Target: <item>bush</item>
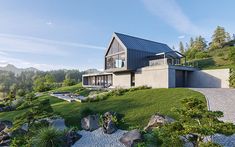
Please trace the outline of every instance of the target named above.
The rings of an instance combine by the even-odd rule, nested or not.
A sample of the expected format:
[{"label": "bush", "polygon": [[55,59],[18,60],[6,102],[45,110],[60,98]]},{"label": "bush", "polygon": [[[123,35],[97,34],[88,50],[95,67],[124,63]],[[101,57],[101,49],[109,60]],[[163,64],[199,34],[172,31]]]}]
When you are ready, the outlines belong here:
[{"label": "bush", "polygon": [[195,55],[196,60],[197,59],[202,59],[210,57],[208,56],[210,55],[206,52],[202,51],[198,51]]},{"label": "bush", "polygon": [[229,81],[230,87],[231,87],[235,88],[235,68],[231,68],[233,69],[230,69],[230,74]]},{"label": "bush", "polygon": [[231,62],[235,63],[235,48],[230,48],[229,55],[228,53],[228,58]]},{"label": "bush", "polygon": [[86,116],[95,114],[95,111],[94,111],[88,107],[83,107],[80,111],[81,118],[86,117]]},{"label": "bush", "polygon": [[62,147],[66,144],[65,143],[63,139],[64,133],[52,127],[46,127],[48,128],[43,128],[39,130],[35,137],[33,137],[33,144],[38,146],[39,147]]},{"label": "bush", "polygon": [[16,100],[12,101],[12,102],[11,106],[15,108],[17,108],[23,104],[24,103],[24,99],[22,98],[17,98]]}]

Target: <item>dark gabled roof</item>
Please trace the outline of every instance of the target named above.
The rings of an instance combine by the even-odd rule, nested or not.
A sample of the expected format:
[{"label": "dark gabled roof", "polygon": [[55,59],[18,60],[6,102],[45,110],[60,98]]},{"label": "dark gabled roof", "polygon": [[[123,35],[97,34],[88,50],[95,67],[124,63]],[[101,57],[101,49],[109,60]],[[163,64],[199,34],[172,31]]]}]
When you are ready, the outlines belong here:
[{"label": "dark gabled roof", "polygon": [[115,33],[122,42],[126,47],[128,49],[132,49],[142,51],[151,52],[156,54],[158,53],[174,51],[172,49],[168,47],[168,45],[161,43],[156,42],[148,40],[135,37],[119,33],[116,33],[115,31]]}]

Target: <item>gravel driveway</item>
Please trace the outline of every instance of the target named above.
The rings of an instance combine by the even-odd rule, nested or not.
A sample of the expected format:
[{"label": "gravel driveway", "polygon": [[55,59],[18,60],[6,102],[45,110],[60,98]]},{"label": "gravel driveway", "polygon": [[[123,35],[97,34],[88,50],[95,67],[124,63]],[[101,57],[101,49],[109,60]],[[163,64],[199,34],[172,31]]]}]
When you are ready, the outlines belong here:
[{"label": "gravel driveway", "polygon": [[233,122],[235,125],[235,89],[230,89],[212,88],[191,88],[194,90],[200,92],[206,96],[209,109],[213,111],[218,111],[218,110],[223,112],[224,113],[224,117],[220,119],[227,122]]},{"label": "gravel driveway", "polygon": [[[207,103],[209,110],[216,111],[221,111],[224,113],[224,117],[220,119],[227,122],[233,122],[235,125],[235,89],[230,89],[212,88],[191,88],[191,89],[199,92],[205,95],[206,99],[207,99]],[[225,147],[235,147],[235,134],[231,136],[225,136],[220,134],[216,134],[213,138],[213,141]]]}]

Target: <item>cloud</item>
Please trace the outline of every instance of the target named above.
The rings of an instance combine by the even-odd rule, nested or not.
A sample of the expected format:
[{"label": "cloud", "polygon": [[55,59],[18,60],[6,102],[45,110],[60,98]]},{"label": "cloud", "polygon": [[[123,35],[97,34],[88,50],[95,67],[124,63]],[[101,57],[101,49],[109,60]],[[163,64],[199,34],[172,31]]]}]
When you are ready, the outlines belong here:
[{"label": "cloud", "polygon": [[142,0],[147,10],[151,11],[150,12],[158,17],[159,17],[167,23],[178,31],[182,33],[193,35],[197,35],[201,33],[203,33],[203,31],[201,31],[201,29],[192,22],[190,20],[183,12],[180,7],[176,2],[175,0]]},{"label": "cloud", "polygon": [[65,50],[69,47],[75,47],[81,49],[89,48],[90,49],[94,49],[103,50],[106,48],[94,45],[78,43],[68,42],[52,40],[34,37],[28,36],[24,36],[9,34],[0,34],[0,54],[3,54],[9,52],[28,53],[40,54],[59,55],[65,56],[70,53],[69,52]]},{"label": "cloud", "polygon": [[184,39],[186,37],[183,35],[179,36],[178,35],[178,39]]},{"label": "cloud", "polygon": [[45,23],[48,25],[49,25],[49,26],[53,24],[51,21]]}]

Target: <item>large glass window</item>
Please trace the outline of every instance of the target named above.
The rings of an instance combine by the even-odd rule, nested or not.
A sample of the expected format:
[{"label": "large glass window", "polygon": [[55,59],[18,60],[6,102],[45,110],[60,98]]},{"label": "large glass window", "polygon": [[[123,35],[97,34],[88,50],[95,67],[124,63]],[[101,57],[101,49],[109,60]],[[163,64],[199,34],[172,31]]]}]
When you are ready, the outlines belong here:
[{"label": "large glass window", "polygon": [[121,68],[125,66],[125,54],[124,50],[118,42],[114,39],[107,55],[105,59],[105,65],[106,67],[104,68],[108,69],[117,68]]}]

